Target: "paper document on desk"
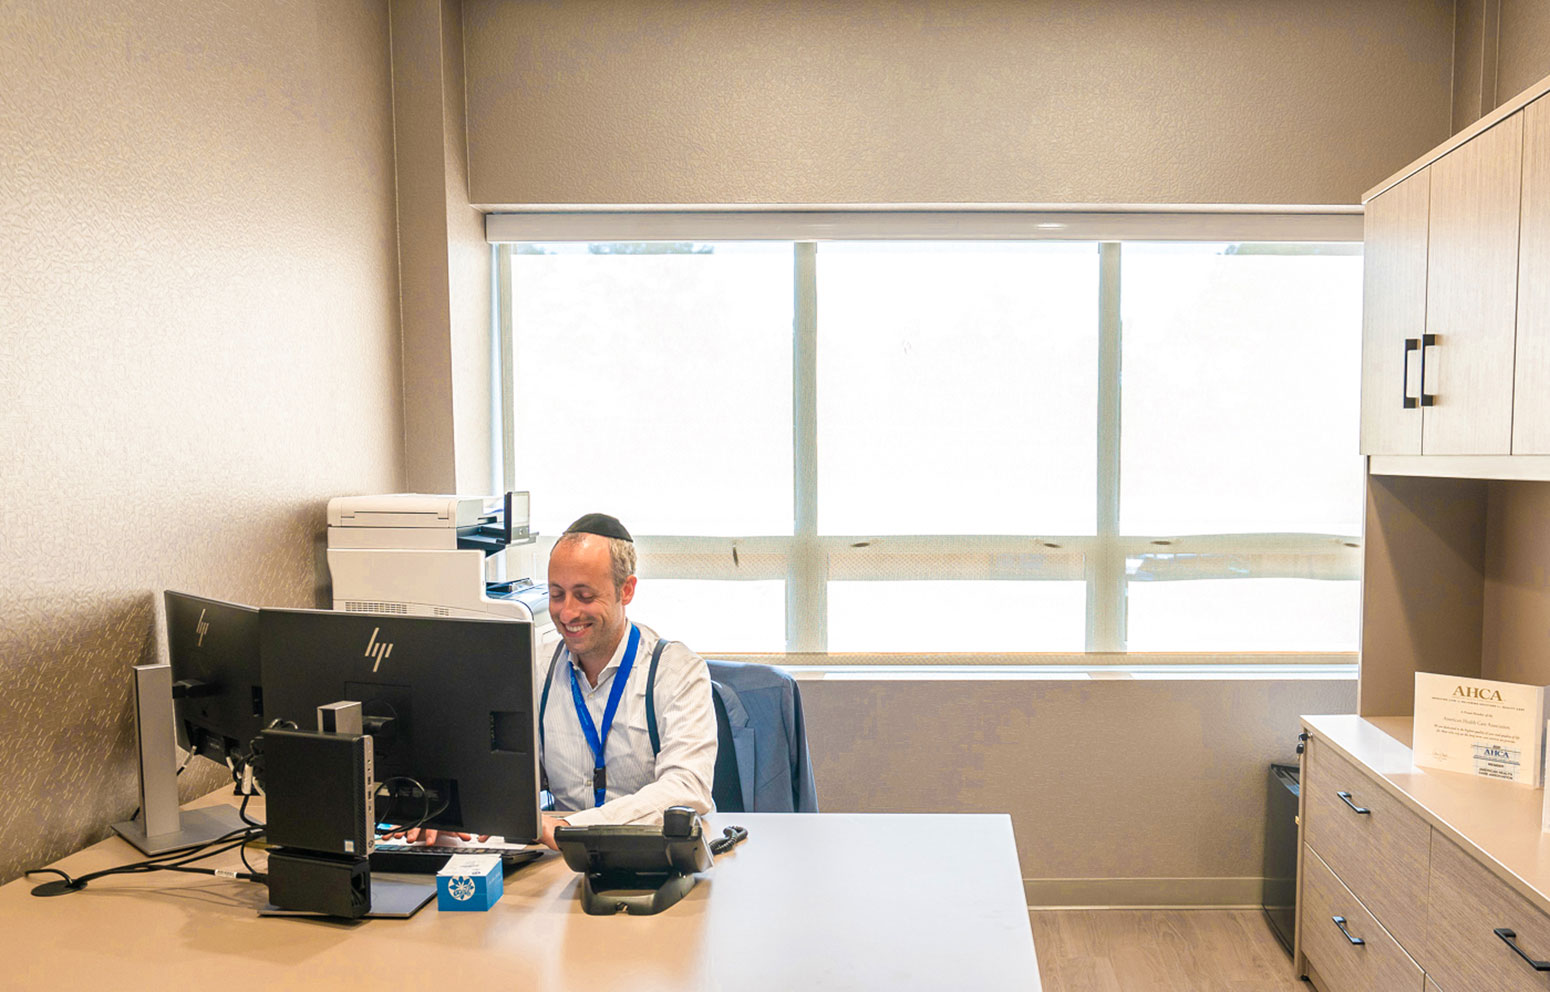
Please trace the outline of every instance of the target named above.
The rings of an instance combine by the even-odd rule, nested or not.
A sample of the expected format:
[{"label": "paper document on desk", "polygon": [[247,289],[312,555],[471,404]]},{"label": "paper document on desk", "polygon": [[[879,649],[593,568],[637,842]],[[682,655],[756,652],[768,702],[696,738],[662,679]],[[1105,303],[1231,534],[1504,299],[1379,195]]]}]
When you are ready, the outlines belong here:
[{"label": "paper document on desk", "polygon": [[1542,786],[1546,722],[1546,687],[1417,672],[1415,678],[1412,760],[1417,767],[1435,768],[1537,787]]}]

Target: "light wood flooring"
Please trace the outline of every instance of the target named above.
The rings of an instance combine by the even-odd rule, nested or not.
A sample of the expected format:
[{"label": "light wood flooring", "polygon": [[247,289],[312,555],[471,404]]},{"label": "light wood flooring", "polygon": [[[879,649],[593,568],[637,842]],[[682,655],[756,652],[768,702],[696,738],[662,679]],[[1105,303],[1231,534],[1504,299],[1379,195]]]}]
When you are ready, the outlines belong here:
[{"label": "light wood flooring", "polygon": [[1291,962],[1259,909],[1141,910],[1109,909],[1101,910],[1030,910],[1030,916],[1044,992],[1311,992],[1313,987],[1294,976]]}]

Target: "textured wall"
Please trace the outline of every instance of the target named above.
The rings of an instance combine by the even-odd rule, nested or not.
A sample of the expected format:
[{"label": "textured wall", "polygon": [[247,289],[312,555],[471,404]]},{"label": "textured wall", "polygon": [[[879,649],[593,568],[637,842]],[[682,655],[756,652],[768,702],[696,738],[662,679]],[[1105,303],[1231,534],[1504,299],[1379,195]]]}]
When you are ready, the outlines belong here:
[{"label": "textured wall", "polygon": [[1550,4],[1542,0],[1498,0],[1500,9],[1496,66],[1498,75],[1496,91],[1499,102],[1505,102],[1550,73]]},{"label": "textured wall", "polygon": [[[0,413],[0,617],[0,881],[95,839],[136,805],[128,667],[163,653],[158,598],[167,587],[263,605],[313,605],[325,600],[326,572],[320,549],[328,496],[396,489],[404,480],[387,9],[379,2],[324,0],[249,2],[0,0]],[[201,760],[183,794],[211,789],[222,776]]]},{"label": "textured wall", "polygon": [[1458,0],[1455,12],[1455,44],[1452,131],[1458,133],[1550,73],[1550,4],[1542,0]]},{"label": "textured wall", "polygon": [[405,408],[406,490],[418,492],[455,492],[453,367],[450,340],[448,241],[446,202],[444,91],[446,85],[440,4],[435,0],[395,0],[389,5],[394,25],[392,45],[398,214],[399,226],[405,397],[415,397]]},{"label": "textured wall", "polygon": [[467,185],[461,5],[457,0],[392,0],[391,9],[397,182],[405,364],[406,488],[417,492],[484,494],[490,490],[489,248],[484,239],[482,214],[470,206]]},{"label": "textured wall", "polygon": [[463,16],[462,2],[441,0],[442,32],[446,85],[443,92],[444,119],[448,122],[444,136],[445,180],[443,197],[448,235],[447,262],[450,287],[449,299],[453,377],[456,491],[460,493],[493,493],[491,454],[491,372],[490,247],[484,237],[484,213],[471,205],[468,178]]},{"label": "textured wall", "polygon": [[1365,189],[1448,136],[1454,4],[1451,0],[1120,0],[1084,4],[1061,0],[856,0],[785,2],[467,0],[466,17],[471,189],[476,203],[1133,202],[1355,203]]},{"label": "textured wall", "polygon": [[1452,112],[1452,134],[1463,130],[1497,105],[1497,48],[1500,0],[1459,0],[1455,6]]},{"label": "textured wall", "polygon": [[[1009,812],[1013,819],[1023,875],[1035,901],[1044,893],[1096,893],[1091,903],[1130,891],[1162,891],[1161,902],[1250,902],[1257,900],[1262,861],[1268,764],[1293,758],[1301,714],[1353,712],[1356,681],[1120,681],[804,681],[801,686],[821,810],[843,812]],[[1092,885],[1092,879],[1189,879],[1187,883]]]}]

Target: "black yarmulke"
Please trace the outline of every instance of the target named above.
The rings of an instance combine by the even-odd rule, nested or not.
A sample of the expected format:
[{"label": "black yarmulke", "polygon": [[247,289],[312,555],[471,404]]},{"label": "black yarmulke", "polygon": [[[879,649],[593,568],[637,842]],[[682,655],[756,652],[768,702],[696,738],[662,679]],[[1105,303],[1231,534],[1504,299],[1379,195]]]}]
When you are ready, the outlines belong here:
[{"label": "black yarmulke", "polygon": [[579,518],[568,527],[564,533],[585,533],[632,542],[633,538],[621,522],[615,517],[600,513],[589,513]]}]

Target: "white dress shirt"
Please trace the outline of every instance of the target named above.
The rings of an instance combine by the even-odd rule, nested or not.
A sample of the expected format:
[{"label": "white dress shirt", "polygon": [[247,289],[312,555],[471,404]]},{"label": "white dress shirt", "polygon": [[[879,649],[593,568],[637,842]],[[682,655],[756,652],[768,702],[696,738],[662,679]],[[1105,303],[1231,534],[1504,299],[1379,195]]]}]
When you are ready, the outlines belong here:
[{"label": "white dress shirt", "polygon": [[603,717],[608,697],[630,639],[628,628],[594,688],[565,648],[554,668],[543,719],[544,745],[541,759],[557,809],[571,825],[660,823],[663,809],[683,804],[703,813],[713,810],[712,782],[717,750],[717,730],[708,669],[703,659],[679,642],[670,643],[663,651],[656,674],[654,700],[661,751],[653,757],[646,714],[645,700],[651,655],[660,637],[646,625],[636,624],[642,636],[605,745],[606,777],[605,803],[594,808],[593,772],[594,757],[576,712],[571,686],[572,670],[600,738],[603,733]]}]

